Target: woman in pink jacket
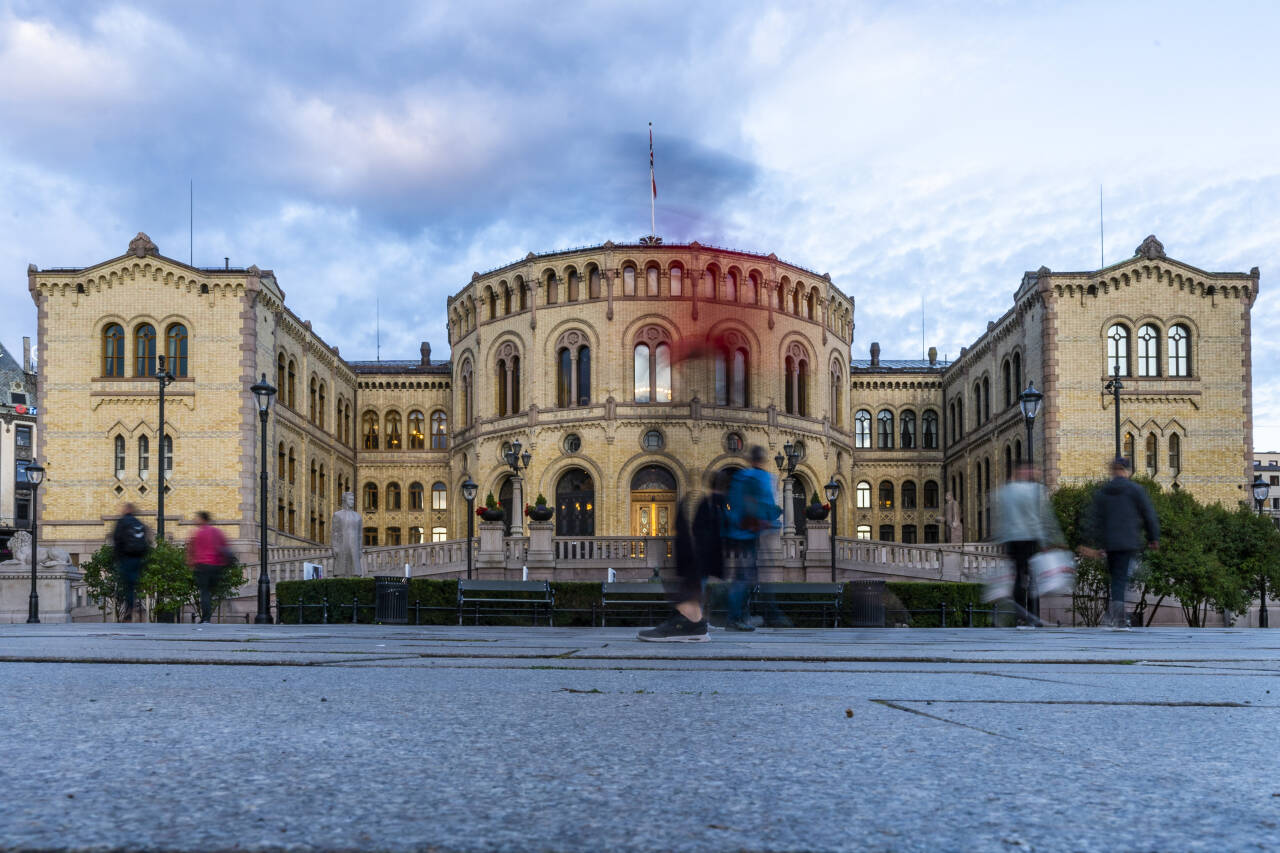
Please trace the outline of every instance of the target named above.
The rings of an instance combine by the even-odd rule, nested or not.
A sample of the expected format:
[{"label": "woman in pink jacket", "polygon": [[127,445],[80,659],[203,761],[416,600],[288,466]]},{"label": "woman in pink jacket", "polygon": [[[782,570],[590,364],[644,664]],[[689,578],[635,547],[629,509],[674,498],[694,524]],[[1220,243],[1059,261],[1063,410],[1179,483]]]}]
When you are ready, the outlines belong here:
[{"label": "woman in pink jacket", "polygon": [[200,594],[201,623],[209,623],[212,606],[212,589],[224,568],[228,565],[230,553],[226,539],[222,532],[211,524],[211,515],[207,512],[201,511],[197,513],[198,527],[189,539],[186,550],[187,560],[193,571]]}]

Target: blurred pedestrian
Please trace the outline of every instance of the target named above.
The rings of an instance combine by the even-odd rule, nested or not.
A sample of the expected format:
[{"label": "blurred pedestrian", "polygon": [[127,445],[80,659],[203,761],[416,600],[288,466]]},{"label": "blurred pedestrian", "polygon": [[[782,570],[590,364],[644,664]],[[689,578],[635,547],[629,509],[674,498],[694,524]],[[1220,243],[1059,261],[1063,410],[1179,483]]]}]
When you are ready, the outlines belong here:
[{"label": "blurred pedestrian", "polygon": [[1133,562],[1144,547],[1159,550],[1160,527],[1153,505],[1145,488],[1130,479],[1131,466],[1125,457],[1116,457],[1110,465],[1111,480],[1095,492],[1087,527],[1088,536],[1101,550],[1083,546],[1079,550],[1082,555],[1100,559],[1105,557],[1110,575],[1110,592],[1106,624],[1119,629],[1128,628],[1125,607],[1126,592]]},{"label": "blurred pedestrian", "polygon": [[675,549],[677,576],[673,597],[675,613],[661,625],[638,633],[639,639],[652,642],[701,642],[709,638],[704,602],[705,583],[708,577],[724,577],[725,571],[723,532],[726,522],[726,493],[730,476],[721,470],[710,477],[709,490],[699,502],[690,520],[684,501],[677,509]]},{"label": "blurred pedestrian", "polygon": [[1035,467],[1027,462],[1020,462],[1014,470],[1014,479],[1000,488],[996,494],[994,521],[995,541],[1004,545],[1007,555],[1015,563],[1015,577],[1012,597],[1018,616],[1028,624],[1038,626],[1043,624],[1040,619],[1039,592],[1035,587],[1031,569],[1031,559],[1036,553],[1061,544],[1064,540],[1044,486],[1038,481]]},{"label": "blurred pedestrian", "polygon": [[[728,596],[729,615],[726,627],[730,630],[754,631],[747,611],[748,597],[758,578],[757,559],[759,536],[766,532],[777,528],[781,509],[774,501],[775,488],[773,478],[765,467],[766,453],[762,446],[753,445],[747,456],[751,466],[736,473],[730,485],[725,535],[728,544],[736,553],[738,563]],[[783,617],[774,604],[772,615],[780,622]]]},{"label": "blurred pedestrian", "polygon": [[151,548],[150,534],[145,524],[135,516],[136,509],[132,503],[125,503],[113,530],[113,554],[120,586],[118,593],[125,607],[119,622],[129,622],[133,621],[136,604],[136,592],[144,561]]},{"label": "blurred pedestrian", "polygon": [[196,513],[197,528],[188,540],[186,558],[193,572],[200,596],[200,624],[209,623],[212,609],[212,591],[226,568],[234,559],[223,533],[211,524],[211,515],[205,510]]}]

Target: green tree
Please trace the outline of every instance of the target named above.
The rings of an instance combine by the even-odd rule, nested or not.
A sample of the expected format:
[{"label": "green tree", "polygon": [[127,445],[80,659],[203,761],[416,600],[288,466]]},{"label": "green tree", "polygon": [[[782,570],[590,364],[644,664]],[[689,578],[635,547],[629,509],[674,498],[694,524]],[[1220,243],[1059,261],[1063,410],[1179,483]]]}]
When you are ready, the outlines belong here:
[{"label": "green tree", "polygon": [[[1095,627],[1100,624],[1105,613],[1109,594],[1109,574],[1104,561],[1082,557],[1078,559],[1075,583],[1072,590],[1071,612],[1086,626]],[[1093,499],[1099,484],[1095,482],[1078,485],[1061,486],[1051,497],[1051,502],[1067,544],[1073,550],[1088,542],[1086,533]]]},{"label": "green tree", "polygon": [[1226,567],[1234,570],[1236,586],[1232,591],[1233,597],[1223,596],[1219,605],[1237,612],[1246,610],[1250,601],[1268,591],[1275,592],[1280,586],[1280,534],[1269,518],[1260,516],[1245,505],[1232,512],[1220,510],[1216,520],[1221,529],[1215,540],[1215,547],[1219,561]]},{"label": "green tree", "polygon": [[[162,540],[146,556],[136,594],[151,601],[148,613],[175,613],[185,606],[199,608],[199,591],[185,557],[185,545],[178,545]],[[81,565],[88,594],[105,607],[109,606],[118,620],[122,609],[121,591],[112,546],[104,545]],[[234,596],[245,582],[243,566],[237,562],[225,568],[212,590],[215,610],[222,601]]]},{"label": "green tree", "polygon": [[121,611],[121,603],[118,574],[115,567],[112,546],[103,544],[88,560],[81,563],[80,567],[89,597],[98,603],[101,609],[111,608],[114,617],[118,619]]}]

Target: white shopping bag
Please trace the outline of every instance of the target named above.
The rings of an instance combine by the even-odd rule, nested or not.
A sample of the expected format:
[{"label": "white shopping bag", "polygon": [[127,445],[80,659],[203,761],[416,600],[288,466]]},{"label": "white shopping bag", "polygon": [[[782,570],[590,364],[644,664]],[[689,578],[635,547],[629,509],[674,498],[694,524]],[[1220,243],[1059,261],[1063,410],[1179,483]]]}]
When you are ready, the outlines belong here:
[{"label": "white shopping bag", "polygon": [[998,559],[993,567],[984,579],[983,601],[989,602],[1012,598],[1016,572],[1014,561],[1007,559]]},{"label": "white shopping bag", "polygon": [[1042,596],[1069,589],[1073,587],[1076,567],[1074,556],[1070,551],[1059,549],[1050,549],[1035,554],[1030,561],[1030,568],[1035,580],[1037,594]]}]

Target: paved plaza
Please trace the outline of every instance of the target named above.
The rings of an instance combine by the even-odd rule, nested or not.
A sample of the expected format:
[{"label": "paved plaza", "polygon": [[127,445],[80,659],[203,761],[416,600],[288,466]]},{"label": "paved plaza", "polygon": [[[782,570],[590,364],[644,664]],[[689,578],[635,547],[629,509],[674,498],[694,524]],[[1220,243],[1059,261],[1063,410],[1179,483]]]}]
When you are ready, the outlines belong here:
[{"label": "paved plaza", "polygon": [[714,632],[710,643],[660,645],[637,643],[633,629],[313,627],[75,624],[0,626],[1,847],[5,849],[585,851],[1002,850],[1071,851],[1277,850],[1280,846],[1280,630],[878,630]]}]

